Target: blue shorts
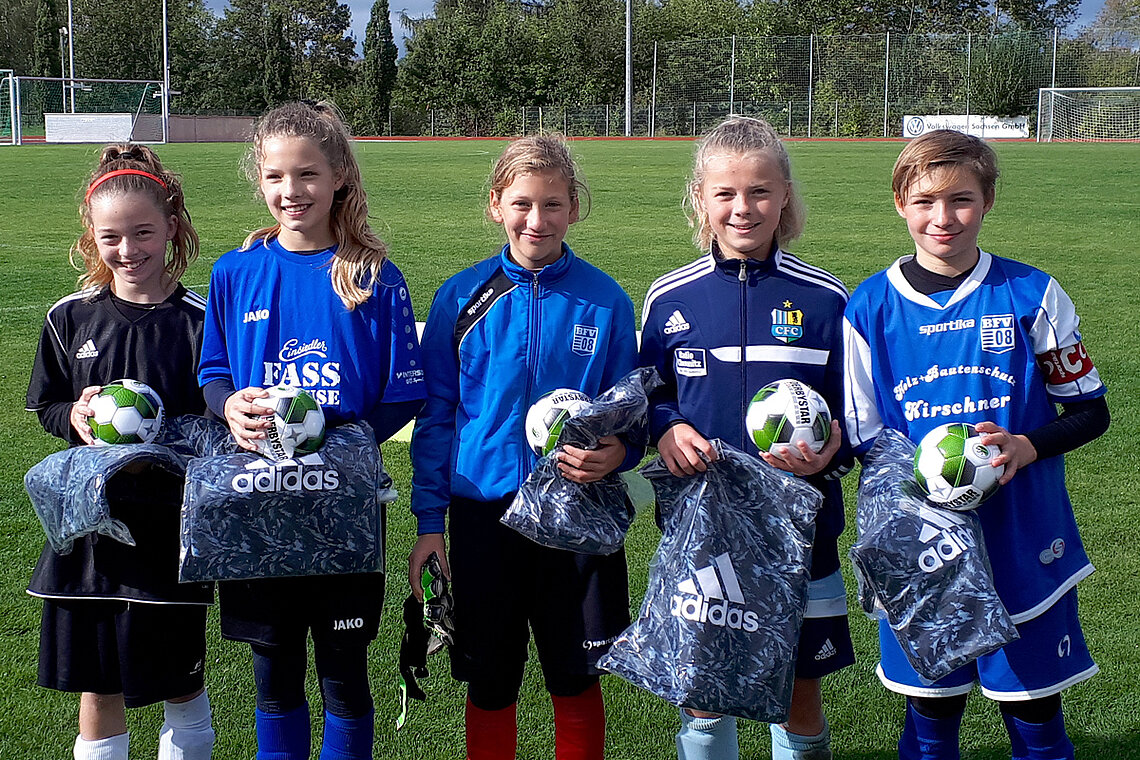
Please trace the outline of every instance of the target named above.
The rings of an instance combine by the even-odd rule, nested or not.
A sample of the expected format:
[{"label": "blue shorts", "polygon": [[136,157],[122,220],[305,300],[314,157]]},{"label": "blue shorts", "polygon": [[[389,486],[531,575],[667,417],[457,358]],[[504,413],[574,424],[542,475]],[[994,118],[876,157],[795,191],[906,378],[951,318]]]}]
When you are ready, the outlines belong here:
[{"label": "blue shorts", "polygon": [[999,701],[1021,701],[1051,696],[1096,674],[1099,670],[1090,655],[1078,619],[1076,589],[1072,589],[1041,615],[1018,625],[1019,639],[934,682],[924,680],[914,671],[885,620],[880,622],[879,633],[881,656],[877,672],[886,689],[908,696],[925,697],[946,697],[968,693],[977,681],[986,697]]},{"label": "blue shorts", "polygon": [[837,671],[854,663],[855,657],[848,624],[846,594],[842,574],[838,569],[830,575],[810,582],[808,602],[798,644],[796,669],[795,674],[797,678],[816,679]]}]

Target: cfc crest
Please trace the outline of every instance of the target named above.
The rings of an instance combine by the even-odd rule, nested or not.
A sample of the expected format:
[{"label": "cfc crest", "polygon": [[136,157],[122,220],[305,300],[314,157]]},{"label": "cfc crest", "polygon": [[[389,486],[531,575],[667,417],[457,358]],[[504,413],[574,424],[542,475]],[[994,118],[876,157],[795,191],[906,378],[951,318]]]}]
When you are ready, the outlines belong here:
[{"label": "cfc crest", "polygon": [[803,337],[803,311],[798,309],[791,309],[792,303],[786,300],[783,304],[784,309],[774,308],[771,313],[772,317],[771,333],[775,338],[785,343],[791,343]]}]

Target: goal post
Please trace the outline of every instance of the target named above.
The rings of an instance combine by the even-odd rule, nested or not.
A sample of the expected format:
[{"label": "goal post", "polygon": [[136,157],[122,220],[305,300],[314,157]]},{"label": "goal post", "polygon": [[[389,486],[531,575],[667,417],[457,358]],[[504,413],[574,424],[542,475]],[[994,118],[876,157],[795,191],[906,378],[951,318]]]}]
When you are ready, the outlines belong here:
[{"label": "goal post", "polygon": [[12,70],[0,69],[0,145],[16,144],[18,134],[17,130],[15,77]]},{"label": "goal post", "polygon": [[96,143],[128,141],[144,143],[163,143],[167,141],[168,128],[165,92],[161,82],[156,80],[72,79],[45,77],[14,77],[15,127],[18,142],[73,143],[77,142]]},{"label": "goal post", "polygon": [[1094,142],[1125,141],[1140,141],[1140,87],[1099,88],[1039,88],[1037,135],[1037,142],[1078,141]]}]

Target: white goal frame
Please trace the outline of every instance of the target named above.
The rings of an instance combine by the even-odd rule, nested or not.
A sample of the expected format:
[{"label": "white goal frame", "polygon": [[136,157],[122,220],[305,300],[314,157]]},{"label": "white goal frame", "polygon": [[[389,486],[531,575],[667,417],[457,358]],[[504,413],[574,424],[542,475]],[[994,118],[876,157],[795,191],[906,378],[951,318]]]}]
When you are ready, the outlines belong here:
[{"label": "white goal frame", "polygon": [[[127,141],[152,144],[168,142],[168,93],[162,81],[89,78],[13,77],[13,129],[15,145],[30,142],[80,142],[101,143]],[[25,117],[45,127],[45,136],[37,138],[25,135]],[[100,97],[108,91],[112,90],[112,103]],[[28,97],[29,92],[39,97]]]},{"label": "white goal frame", "polygon": [[1140,142],[1140,87],[1091,87],[1087,88],[1039,88],[1037,142],[1081,141],[1088,142]]},{"label": "white goal frame", "polygon": [[13,70],[0,69],[0,116],[6,114],[7,118],[1,120],[5,123],[0,123],[0,132],[1,134],[7,127],[8,131],[7,138],[0,134],[0,145],[12,145],[17,144],[18,136],[18,118],[16,100],[16,91],[15,76]]}]

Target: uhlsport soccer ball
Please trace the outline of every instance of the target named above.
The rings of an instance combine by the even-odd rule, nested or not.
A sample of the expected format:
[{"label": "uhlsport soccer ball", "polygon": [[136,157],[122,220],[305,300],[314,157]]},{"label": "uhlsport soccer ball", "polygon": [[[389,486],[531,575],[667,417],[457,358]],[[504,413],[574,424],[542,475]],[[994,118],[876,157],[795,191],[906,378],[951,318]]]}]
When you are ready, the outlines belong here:
[{"label": "uhlsport soccer ball", "polygon": [[914,473],[917,481],[928,493],[927,499],[933,504],[956,510],[971,510],[998,490],[998,481],[1004,471],[1004,465],[992,466],[991,461],[1000,452],[997,446],[983,444],[978,433],[972,425],[964,423],[949,423],[934,428],[923,437],[915,453]]},{"label": "uhlsport soccer ball", "polygon": [[782,457],[787,447],[795,448],[799,441],[805,441],[814,453],[818,453],[828,441],[831,430],[831,415],[825,400],[806,383],[792,379],[783,379],[765,386],[756,393],[746,411],[745,424],[754,442],[760,450]]},{"label": "uhlsport soccer ball", "polygon": [[525,420],[525,430],[528,443],[533,451],[539,456],[545,456],[553,451],[566,421],[579,412],[591,402],[590,396],[573,389],[561,388],[549,392],[540,397],[528,410]]},{"label": "uhlsport soccer ball", "polygon": [[270,407],[274,410],[272,414],[264,415],[260,419],[269,419],[272,423],[265,431],[265,439],[257,439],[258,452],[274,461],[281,461],[313,453],[323,444],[325,433],[325,420],[322,408],[309,393],[300,388],[286,385],[279,385],[267,389],[269,396],[256,402],[260,405]]},{"label": "uhlsport soccer ball", "polygon": [[146,384],[130,379],[121,379],[105,385],[89,404],[92,413],[87,420],[97,445],[128,443],[150,443],[157,435],[162,425],[164,415],[163,404],[157,393]]}]

